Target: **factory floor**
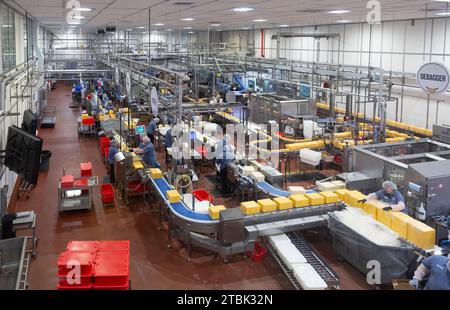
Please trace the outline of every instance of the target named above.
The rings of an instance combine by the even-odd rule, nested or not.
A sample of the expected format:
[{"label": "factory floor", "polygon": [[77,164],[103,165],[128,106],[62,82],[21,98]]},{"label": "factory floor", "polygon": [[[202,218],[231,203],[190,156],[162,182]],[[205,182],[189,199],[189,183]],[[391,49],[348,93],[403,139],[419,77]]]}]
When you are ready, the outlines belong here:
[{"label": "factory floor", "polygon": [[[49,171],[41,174],[37,186],[28,200],[21,199],[17,201],[16,211],[24,211],[35,210],[37,214],[37,233],[39,240],[37,248],[37,255],[31,262],[29,274],[29,289],[55,289],[57,284],[57,258],[70,240],[131,240],[131,281],[132,289],[260,289],[269,290],[290,289],[291,287],[281,270],[270,256],[266,256],[263,262],[257,263],[247,259],[242,255],[234,255],[230,264],[226,264],[219,258],[207,252],[195,248],[191,262],[186,262],[186,249],[178,242],[172,242],[172,248],[168,248],[167,226],[158,231],[158,214],[146,214],[141,204],[123,208],[113,207],[103,207],[98,189],[94,191],[94,199],[95,207],[90,211],[78,211],[59,213],[57,203],[57,190],[58,182],[63,173],[79,175],[79,162],[93,162],[93,175],[98,175],[101,183],[107,171],[98,151],[98,138],[90,137],[78,139],[77,132],[77,119],[79,111],[70,109],[71,88],[60,84],[49,95],[49,105],[56,106],[56,125],[54,129],[40,129],[39,134],[44,140],[44,149],[52,152]],[[330,242],[322,237],[308,234],[307,238],[339,275],[341,282],[341,289],[372,289],[366,283],[364,276],[347,263],[337,261]],[[203,176],[196,187],[210,189],[215,185]],[[218,198],[217,203],[232,203],[230,198]],[[159,161],[164,164],[164,153],[159,153]]]}]

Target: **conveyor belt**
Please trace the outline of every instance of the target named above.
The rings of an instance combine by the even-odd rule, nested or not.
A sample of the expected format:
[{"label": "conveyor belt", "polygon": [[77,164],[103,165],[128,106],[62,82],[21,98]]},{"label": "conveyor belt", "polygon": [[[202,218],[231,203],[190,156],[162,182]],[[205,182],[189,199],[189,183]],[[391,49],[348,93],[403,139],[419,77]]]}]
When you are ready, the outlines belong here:
[{"label": "conveyor belt", "polygon": [[291,241],[296,247],[302,255],[306,258],[307,262],[311,265],[327,284],[329,288],[334,288],[339,286],[339,279],[336,273],[332,271],[331,267],[328,266],[320,259],[318,254],[308,245],[306,241],[295,232],[291,232],[286,234],[291,240]]},{"label": "conveyor belt", "polygon": [[301,286],[297,279],[295,277],[293,271],[289,269],[277,252],[272,246],[269,242],[265,242],[265,246],[269,249],[269,251],[272,255],[281,268],[283,272],[296,290],[301,290]]},{"label": "conveyor belt", "polygon": [[[182,202],[177,202],[179,203],[174,203],[169,205],[170,209],[180,217],[184,218],[185,220],[204,223],[212,223],[217,222],[208,217],[210,215],[197,213],[191,210]],[[166,202],[167,198],[166,195],[167,191],[171,190],[172,188],[164,178],[156,179],[151,179],[160,194],[160,195]]]},{"label": "conveyor belt", "polygon": [[264,192],[271,195],[271,196],[278,197],[287,197],[291,196],[290,192],[281,190],[273,186],[266,182],[261,182],[257,184],[258,188]]}]

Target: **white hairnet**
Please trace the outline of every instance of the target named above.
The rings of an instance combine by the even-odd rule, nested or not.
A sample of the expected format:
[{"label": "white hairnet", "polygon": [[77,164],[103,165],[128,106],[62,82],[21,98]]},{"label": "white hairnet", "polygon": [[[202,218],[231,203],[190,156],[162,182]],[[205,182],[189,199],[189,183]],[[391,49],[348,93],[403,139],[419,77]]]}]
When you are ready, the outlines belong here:
[{"label": "white hairnet", "polygon": [[160,119],[159,121],[159,118],[154,118],[155,123],[159,123]]},{"label": "white hairnet", "polygon": [[383,184],[383,189],[385,190],[389,188],[390,188],[395,191],[397,191],[398,190],[396,185],[391,181],[385,181]]},{"label": "white hairnet", "polygon": [[146,145],[151,141],[149,137],[148,136],[144,136],[142,139],[143,144]]}]

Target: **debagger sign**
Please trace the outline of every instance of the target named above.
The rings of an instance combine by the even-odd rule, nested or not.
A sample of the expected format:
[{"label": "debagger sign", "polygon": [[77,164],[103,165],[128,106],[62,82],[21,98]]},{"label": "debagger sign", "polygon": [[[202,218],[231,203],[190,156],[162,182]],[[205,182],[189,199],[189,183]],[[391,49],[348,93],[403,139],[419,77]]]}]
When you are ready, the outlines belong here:
[{"label": "debagger sign", "polygon": [[417,81],[420,87],[426,92],[431,95],[436,94],[441,94],[447,91],[450,83],[450,73],[447,67],[440,63],[432,62],[424,65],[420,68],[417,74]]}]

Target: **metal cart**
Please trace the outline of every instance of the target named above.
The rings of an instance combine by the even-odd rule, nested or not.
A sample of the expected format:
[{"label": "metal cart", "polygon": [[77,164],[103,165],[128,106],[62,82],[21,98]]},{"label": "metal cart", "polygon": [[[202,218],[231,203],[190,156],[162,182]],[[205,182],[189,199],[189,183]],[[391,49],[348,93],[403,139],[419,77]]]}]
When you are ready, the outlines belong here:
[{"label": "metal cart", "polygon": [[56,108],[53,106],[46,106],[43,108],[41,122],[41,127],[48,128],[54,128],[56,123]]},{"label": "metal cart", "polygon": [[85,186],[77,186],[66,188],[62,188],[60,181],[58,187],[58,206],[59,212],[76,210],[80,210],[91,209],[93,204],[93,188],[99,185],[98,176],[93,176],[89,178],[87,178],[89,183]]},{"label": "metal cart", "polygon": [[28,271],[30,259],[30,252],[26,251],[27,243],[27,237],[19,237],[10,239],[0,240],[0,290],[25,290],[28,286]]},{"label": "metal cart", "polygon": [[[25,230],[31,231],[31,235],[27,236],[26,237],[27,241],[30,241],[31,241],[31,253],[34,257],[36,254],[36,246],[38,241],[36,233],[36,213],[33,211],[29,211],[29,215],[25,217],[15,219],[13,222],[13,226],[15,231],[27,231]],[[28,246],[28,242],[27,242],[27,246]]]}]

